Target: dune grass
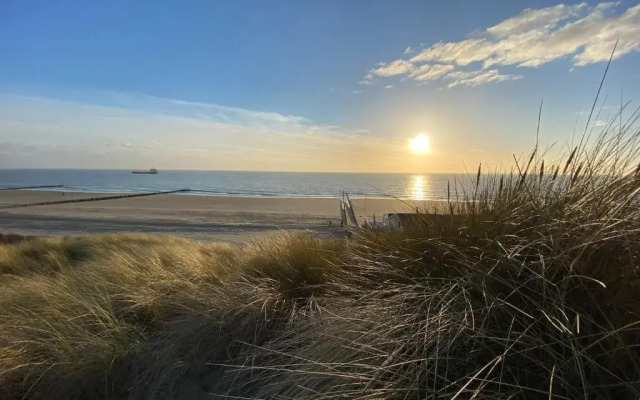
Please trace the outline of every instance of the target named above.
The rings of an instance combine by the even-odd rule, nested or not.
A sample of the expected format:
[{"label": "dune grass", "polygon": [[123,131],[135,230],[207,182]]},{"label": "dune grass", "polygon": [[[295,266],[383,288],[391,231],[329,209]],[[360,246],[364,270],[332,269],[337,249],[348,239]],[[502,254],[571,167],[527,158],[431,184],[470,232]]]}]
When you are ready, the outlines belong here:
[{"label": "dune grass", "polygon": [[467,186],[451,189],[449,217],[430,218],[429,210],[422,210],[423,221],[400,232],[366,231],[348,240],[329,240],[294,234],[277,235],[242,247],[142,235],[110,235],[73,238],[31,238],[0,245],[0,384],[2,399],[170,398],[361,398],[396,399],[450,398],[501,399],[529,398],[560,399],[637,399],[640,395],[640,210],[637,197],[640,188],[638,131],[628,127],[586,139],[553,163],[537,150],[517,162],[511,174],[478,173]]}]

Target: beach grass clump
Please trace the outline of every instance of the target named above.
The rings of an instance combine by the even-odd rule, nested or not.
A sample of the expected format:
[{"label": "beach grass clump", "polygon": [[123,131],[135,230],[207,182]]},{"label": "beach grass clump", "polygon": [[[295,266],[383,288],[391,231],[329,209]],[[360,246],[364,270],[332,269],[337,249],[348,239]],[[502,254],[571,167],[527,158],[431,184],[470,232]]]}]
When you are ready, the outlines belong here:
[{"label": "beach grass clump", "polygon": [[344,248],[344,242],[284,234],[241,249],[225,244],[203,243],[168,237],[121,234],[72,238],[39,238],[17,244],[0,246],[0,381],[3,398],[131,398],[172,396],[193,382],[200,388],[201,380],[219,369],[211,364],[223,364],[240,352],[242,341],[259,345],[271,338],[300,309],[303,313],[306,307],[301,301],[292,301],[290,290],[309,287],[307,293],[317,293],[317,285],[323,285],[321,268],[333,268],[327,261]]},{"label": "beach grass clump", "polygon": [[585,139],[554,161],[536,148],[531,155],[517,160],[511,173],[477,171],[464,186],[451,185],[446,215],[420,209],[415,224],[400,231],[362,231],[350,239],[319,239],[303,234],[281,234],[239,246],[139,235],[110,235],[73,238],[34,238],[0,246],[0,385],[3,399],[157,398],[404,399],[443,398],[474,399],[638,399],[640,395],[640,284],[639,132],[629,127],[606,128],[600,136]]}]

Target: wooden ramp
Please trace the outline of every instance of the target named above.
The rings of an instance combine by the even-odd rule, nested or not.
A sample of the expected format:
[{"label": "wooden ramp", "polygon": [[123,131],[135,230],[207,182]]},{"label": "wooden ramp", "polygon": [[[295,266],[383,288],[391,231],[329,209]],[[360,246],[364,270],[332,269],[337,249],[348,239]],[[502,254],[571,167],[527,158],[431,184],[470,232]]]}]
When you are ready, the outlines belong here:
[{"label": "wooden ramp", "polygon": [[350,228],[359,228],[359,224],[355,215],[352,203],[349,197],[348,193],[343,193],[343,198],[340,203],[341,225]]}]

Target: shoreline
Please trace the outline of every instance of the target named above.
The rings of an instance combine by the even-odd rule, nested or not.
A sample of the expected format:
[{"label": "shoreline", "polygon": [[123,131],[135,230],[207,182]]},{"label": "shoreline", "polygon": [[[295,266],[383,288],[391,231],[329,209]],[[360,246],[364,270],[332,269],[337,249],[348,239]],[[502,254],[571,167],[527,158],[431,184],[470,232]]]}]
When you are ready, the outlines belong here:
[{"label": "shoreline", "polygon": [[[330,196],[332,195],[298,195],[294,194],[274,195],[262,195],[258,194],[254,195],[249,194],[221,193],[183,188],[185,189],[174,189],[177,191],[185,190],[181,193],[175,193],[176,195],[185,196],[217,197],[226,198],[275,199],[341,199],[340,195]],[[149,191],[129,191],[125,190],[103,191],[97,191],[93,190],[89,191],[69,189],[67,190],[39,188],[31,188],[27,189],[19,188],[0,188],[0,191],[12,191],[16,190],[23,191],[67,193],[72,193],[98,195],[122,195],[163,192],[173,190]],[[352,194],[347,192],[352,200],[370,200],[390,200],[420,202],[446,202],[447,198],[426,198],[420,199],[408,197],[381,196]]]}]

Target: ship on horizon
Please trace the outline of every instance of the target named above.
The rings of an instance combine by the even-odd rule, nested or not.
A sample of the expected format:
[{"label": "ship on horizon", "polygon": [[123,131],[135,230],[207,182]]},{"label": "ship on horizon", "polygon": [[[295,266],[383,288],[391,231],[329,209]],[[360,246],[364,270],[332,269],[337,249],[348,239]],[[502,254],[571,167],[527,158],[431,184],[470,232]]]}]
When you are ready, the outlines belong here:
[{"label": "ship on horizon", "polygon": [[159,173],[157,169],[153,168],[148,169],[150,170],[133,170],[132,173],[135,174],[157,174]]}]

